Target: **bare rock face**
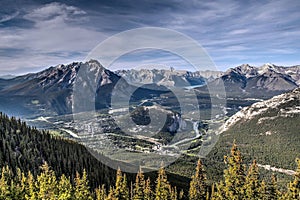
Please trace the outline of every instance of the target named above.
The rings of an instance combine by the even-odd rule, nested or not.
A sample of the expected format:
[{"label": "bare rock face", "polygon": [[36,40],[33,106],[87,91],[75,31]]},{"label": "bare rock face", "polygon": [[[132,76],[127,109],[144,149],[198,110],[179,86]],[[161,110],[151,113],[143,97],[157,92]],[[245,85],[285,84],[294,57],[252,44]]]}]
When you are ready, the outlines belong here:
[{"label": "bare rock face", "polygon": [[[98,109],[109,108],[111,101],[111,95],[117,82],[122,82],[117,85],[120,98],[121,98],[130,94],[138,88],[134,86],[129,85],[126,81],[116,74],[111,71],[106,69],[96,60],[91,60],[87,62],[76,62],[66,65],[58,65],[54,67],[51,67],[38,73],[34,73],[21,76],[8,80],[0,80],[0,98],[2,103],[0,107],[1,110],[11,114],[18,112],[20,116],[30,113],[44,112],[44,114],[67,114],[72,112],[72,107],[74,90],[76,90],[76,97],[78,101],[87,101],[87,103],[92,104],[93,109]],[[143,93],[143,89],[132,98],[137,99],[143,97],[147,97],[147,95],[154,95],[155,91],[146,90],[148,91]],[[83,111],[80,107],[78,111]]]},{"label": "bare rock face", "polygon": [[129,70],[119,70],[115,72],[117,74],[124,78],[124,79],[130,83],[135,84],[154,84],[171,87],[184,87],[196,85],[201,85],[205,84],[206,80],[206,78],[202,76],[203,75],[199,72],[179,71],[177,71],[173,69],[168,70],[162,69],[146,69],[136,70],[133,69]]},{"label": "bare rock face", "polygon": [[[268,99],[276,95],[281,94],[285,92],[290,91],[300,86],[299,83],[300,83],[299,66],[288,67],[284,67],[278,66],[271,64],[266,64],[260,67],[255,67],[245,64],[228,70],[220,77],[207,83],[216,88],[219,87],[225,87],[227,97],[234,98],[253,98]],[[200,91],[205,90],[205,86],[201,87],[203,88],[198,88]]]},{"label": "bare rock face", "polygon": [[[76,62],[66,65],[58,65],[47,69],[37,73],[33,73],[7,79],[0,79],[0,97],[1,103],[0,108],[3,111],[21,116],[23,112],[49,112],[59,114],[71,113],[72,109],[73,96],[73,89],[82,90],[81,97],[90,99],[91,103],[95,103],[96,108],[108,108],[110,105],[110,98],[115,86],[117,87],[117,91],[120,98],[124,97],[136,90],[138,85],[145,84],[150,84],[143,90],[141,88],[133,99],[137,99],[152,94],[155,88],[168,86],[169,87],[186,87],[190,86],[197,87],[196,90],[204,90],[207,92],[206,84],[210,84],[215,88],[225,86],[226,96],[230,98],[251,98],[268,99],[274,96],[294,89],[298,87],[300,83],[300,66],[286,67],[278,66],[271,64],[266,64],[260,67],[256,67],[245,64],[228,70],[226,72],[204,71],[188,72],[190,71],[180,71],[172,69],[160,69],[122,70],[114,72],[106,69],[96,60],[92,60],[87,62]],[[74,88],[76,80],[82,82],[76,86],[79,88]],[[164,88],[158,89],[163,92]],[[116,84],[119,80],[121,84]],[[88,98],[85,94],[90,94]],[[96,90],[96,94],[92,93]]]},{"label": "bare rock face", "polygon": [[[261,124],[265,120],[273,120],[280,117],[292,117],[296,114],[300,115],[300,88],[293,89],[293,91],[276,96],[268,100],[260,102],[254,103],[253,105],[244,108],[235,114],[227,120],[221,128],[220,132],[224,132],[241,122],[246,122],[251,120],[257,117],[260,117],[257,123]],[[274,113],[271,117],[269,113]],[[270,116],[265,117],[266,113]]]}]

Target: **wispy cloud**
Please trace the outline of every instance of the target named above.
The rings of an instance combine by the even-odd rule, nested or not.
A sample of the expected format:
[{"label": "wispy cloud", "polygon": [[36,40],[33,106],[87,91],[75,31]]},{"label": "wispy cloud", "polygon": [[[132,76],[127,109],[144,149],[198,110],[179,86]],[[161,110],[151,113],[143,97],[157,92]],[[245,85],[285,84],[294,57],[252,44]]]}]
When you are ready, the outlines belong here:
[{"label": "wispy cloud", "polygon": [[242,29],[238,29],[234,30],[228,32],[228,35],[238,35],[248,33],[250,30],[246,28]]},{"label": "wispy cloud", "polygon": [[78,8],[73,6],[69,6],[65,4],[54,2],[55,3],[46,4],[46,5],[35,9],[28,13],[28,14],[24,15],[24,18],[39,23],[43,23],[55,20],[53,21],[56,22],[62,20],[66,22],[71,21],[79,21],[86,18],[85,17],[86,12]]},{"label": "wispy cloud", "polygon": [[13,19],[19,15],[19,12],[17,11],[11,14],[5,15],[3,15],[0,19],[0,23],[2,23]]},{"label": "wispy cloud", "polygon": [[60,63],[71,62],[74,60],[83,60],[87,52],[106,37],[103,33],[88,29],[81,25],[79,25],[87,20],[86,12],[75,7],[59,3],[51,3],[29,11],[22,17],[25,19],[34,22],[34,26],[29,28],[11,28],[7,27],[1,30],[0,31],[0,48],[15,49],[24,49],[22,55],[13,51],[7,51],[11,54],[8,56],[0,56],[1,63],[5,63],[6,69],[0,69],[0,71],[7,72],[7,67],[12,71],[9,73],[20,74],[26,72],[36,71],[51,65],[55,65]]},{"label": "wispy cloud", "polygon": [[[224,69],[241,63],[261,63],[268,62],[289,63],[300,64],[300,42],[300,1],[294,0],[282,1],[278,0],[256,1],[245,1],[225,0],[203,1],[160,0],[92,1],[88,4],[80,0],[72,2],[64,0],[46,4],[34,2],[23,3],[21,7],[16,8],[10,3],[4,4],[0,11],[0,48],[2,52],[0,56],[0,62],[10,67],[11,72],[6,68],[0,68],[0,74],[7,73],[20,73],[39,70],[47,66],[62,63],[66,63],[73,60],[83,60],[89,51],[106,38],[118,32],[134,28],[151,26],[169,28],[179,31],[197,40],[208,52],[216,65]],[[159,62],[168,66],[175,65],[179,68],[190,67],[182,62],[169,55],[169,59],[165,54],[148,54],[147,58],[141,62],[148,64]],[[138,66],[140,61],[128,58],[119,62],[118,66]],[[8,10],[5,6],[9,6],[15,8],[9,14],[3,11]]]}]

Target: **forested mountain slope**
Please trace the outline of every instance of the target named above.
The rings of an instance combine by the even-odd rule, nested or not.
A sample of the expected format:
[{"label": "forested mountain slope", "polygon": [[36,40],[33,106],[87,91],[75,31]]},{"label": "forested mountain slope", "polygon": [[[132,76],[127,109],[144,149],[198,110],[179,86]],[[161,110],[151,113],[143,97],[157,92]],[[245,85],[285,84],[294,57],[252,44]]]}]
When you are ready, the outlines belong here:
[{"label": "forested mountain slope", "polygon": [[[86,147],[73,141],[52,135],[46,131],[37,130],[36,128],[28,127],[26,123],[13,117],[9,117],[1,112],[0,115],[0,168],[7,166],[11,168],[15,173],[17,168],[19,168],[25,172],[31,171],[35,176],[41,171],[40,167],[43,163],[47,162],[50,167],[55,171],[58,176],[64,174],[72,179],[76,176],[76,172],[82,173],[84,168],[89,175],[89,183],[92,188],[103,184],[110,185],[115,182],[116,170],[108,167],[93,156],[90,151],[87,150]],[[171,183],[178,186],[178,188],[182,188],[186,187],[189,179],[175,174],[168,173],[169,178]],[[134,180],[135,174],[126,174],[129,181]],[[147,173],[153,180],[155,177],[157,172]],[[99,156],[102,160],[109,161],[109,159]],[[120,166],[123,170],[124,163],[119,162]],[[95,152],[94,155],[98,155]]]},{"label": "forested mountain slope", "polygon": [[269,165],[273,167],[285,169],[293,169],[296,167],[294,161],[296,157],[300,157],[300,123],[300,87],[290,92],[279,95],[265,101],[255,103],[252,106],[246,107],[228,119],[220,130],[220,137],[218,142],[211,153],[208,155],[207,160],[216,165],[222,166],[223,155],[224,151],[229,148],[234,140],[238,143],[246,161],[250,163],[253,158],[257,160],[258,164],[265,165]]}]

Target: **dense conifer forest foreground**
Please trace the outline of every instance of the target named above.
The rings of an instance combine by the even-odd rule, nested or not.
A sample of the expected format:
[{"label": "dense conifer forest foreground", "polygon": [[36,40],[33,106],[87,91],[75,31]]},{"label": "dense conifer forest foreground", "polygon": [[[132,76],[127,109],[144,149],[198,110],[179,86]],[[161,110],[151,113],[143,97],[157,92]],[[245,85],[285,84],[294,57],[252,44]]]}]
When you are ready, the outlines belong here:
[{"label": "dense conifer forest foreground", "polygon": [[77,199],[83,200],[87,199],[108,200],[130,200],[128,199],[140,200],[144,199],[149,200],[165,200],[188,199],[192,200],[205,199],[280,199],[284,200],[288,199],[300,199],[300,160],[296,159],[298,167],[291,182],[284,188],[278,187],[275,175],[266,179],[261,178],[257,164],[255,160],[248,168],[243,161],[242,156],[238,146],[234,143],[229,154],[223,158],[227,168],[224,171],[222,180],[211,184],[206,180],[206,171],[201,161],[194,165],[197,167],[190,181],[186,179],[186,184],[189,188],[180,187],[175,183],[168,180],[168,176],[164,168],[160,168],[155,177],[151,174],[144,174],[141,169],[136,175],[122,173],[120,169],[115,171],[102,164],[91,157],[85,147],[72,141],[53,136],[47,132],[28,127],[25,123],[12,117],[12,118],[0,113],[0,133],[1,137],[0,152],[0,166],[2,167],[0,179],[0,199],[39,199],[43,200],[50,199]]}]

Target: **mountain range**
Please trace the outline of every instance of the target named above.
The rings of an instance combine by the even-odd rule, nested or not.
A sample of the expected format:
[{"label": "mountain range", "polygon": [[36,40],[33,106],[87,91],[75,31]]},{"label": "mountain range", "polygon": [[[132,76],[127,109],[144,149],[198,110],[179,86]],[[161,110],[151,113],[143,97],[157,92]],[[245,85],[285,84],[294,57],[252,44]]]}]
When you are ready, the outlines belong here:
[{"label": "mountain range", "polygon": [[[292,84],[300,85],[300,66],[285,67],[281,66],[277,66],[273,64],[268,63],[260,67],[256,67],[245,64],[229,69],[225,72],[217,71],[191,71],[168,69],[142,69],[138,70],[134,69],[126,70],[119,70],[115,71],[115,73],[125,78],[129,83],[148,84],[155,83],[159,85],[173,86],[177,87],[181,87],[193,85],[200,85],[206,82],[210,82],[216,79],[220,78],[225,81],[239,82],[244,83],[240,86],[245,87],[246,86],[245,81],[248,80],[261,82],[256,86],[263,87],[269,87],[270,89],[277,90],[282,88],[275,88],[280,86],[280,82],[278,85],[273,79],[266,83],[261,79],[274,78],[285,78],[288,84]],[[251,80],[253,79],[260,79],[258,80]],[[287,85],[285,89],[289,88]]]},{"label": "mountain range", "polygon": [[162,85],[170,87],[185,87],[198,85],[204,85],[207,80],[212,80],[220,76],[223,72],[215,71],[198,71],[194,72],[181,70],[175,70],[171,68],[170,70],[164,69],[142,69],[138,70],[134,69],[126,70],[118,70],[114,72],[127,80],[130,84],[152,84],[154,83],[158,85]]},{"label": "mountain range", "polygon": [[[28,119],[28,116],[40,116],[58,118],[53,123],[62,123],[64,127],[71,124],[60,122],[59,116],[72,113],[74,100],[85,102],[92,105],[99,110],[119,112],[111,109],[111,95],[116,89],[120,101],[130,94],[135,106],[140,105],[157,108],[159,104],[176,107],[181,107],[173,94],[173,98],[167,87],[174,87],[182,89],[188,100],[187,91],[194,90],[205,108],[210,108],[210,102],[208,86],[225,87],[227,104],[225,109],[233,110],[227,116],[228,118],[220,130],[220,138],[214,149],[208,155],[206,161],[214,167],[208,170],[215,170],[222,161],[224,153],[232,144],[235,139],[240,146],[246,161],[256,158],[259,164],[263,166],[269,165],[284,169],[295,169],[293,160],[300,155],[299,145],[300,140],[299,129],[300,107],[300,66],[284,67],[271,64],[266,64],[260,67],[256,67],[245,64],[222,72],[213,71],[197,72],[152,69],[134,70],[120,70],[114,72],[104,68],[98,61],[92,60],[86,62],[76,62],[66,65],[59,65],[49,68],[37,73],[33,73],[6,79],[0,79],[0,110],[8,114]],[[135,138],[116,134],[109,141],[117,141],[119,145],[128,147],[127,143],[132,146],[131,151],[138,146],[140,151],[144,149],[152,150],[150,146],[164,139],[168,141],[166,137],[159,134],[154,138],[139,138],[139,145],[134,144]],[[188,141],[181,146],[188,146],[187,152],[197,151],[201,140],[195,136]],[[143,114],[132,112],[131,118],[136,121],[142,121],[146,126],[149,119]],[[101,128],[108,128],[108,133],[113,133],[110,128],[111,118],[107,115],[103,115],[103,123]],[[175,134],[178,128],[167,136],[171,139],[176,136],[178,141],[173,143],[183,143],[179,141],[184,139]],[[193,131],[198,129],[191,126],[201,123],[188,119]],[[170,122],[168,128],[178,126],[173,113],[174,122]],[[88,111],[85,107],[78,107],[77,112]],[[142,84],[147,85],[147,87],[138,88]],[[145,109],[145,113],[153,111]],[[91,124],[99,122],[94,120]]]},{"label": "mountain range", "polygon": [[[142,99],[151,99],[155,96],[159,97],[163,93],[169,92],[167,87],[172,87],[185,88],[192,86],[197,91],[198,96],[210,94],[206,85],[209,84],[217,88],[224,86],[226,92],[227,100],[234,99],[260,99],[267,99],[284,92],[290,91],[299,86],[300,82],[300,66],[286,67],[277,66],[272,64],[266,64],[260,67],[254,67],[246,64],[230,69],[225,72],[211,71],[200,72],[178,71],[171,68],[170,70],[163,69],[119,70],[114,72],[104,68],[98,61],[92,60],[85,63],[81,62],[76,62],[66,65],[59,65],[49,68],[37,73],[32,73],[8,79],[0,79],[0,98],[1,102],[0,109],[6,113],[18,116],[22,116],[30,114],[37,115],[60,115],[67,114],[72,112],[72,104],[74,99],[73,92],[76,81],[81,81],[76,89],[79,91],[76,97],[81,101],[88,101],[89,104],[95,105],[96,109],[105,109],[110,108],[112,90],[118,91],[118,97],[126,99],[129,94],[133,94],[131,98],[132,101],[138,101]],[[79,71],[84,75],[84,79],[77,79]],[[86,95],[87,90],[91,96],[88,99]],[[148,85],[146,87],[138,87],[142,84]],[[96,94],[92,93],[96,90]]]},{"label": "mountain range", "polygon": [[[121,98],[130,94],[137,90],[133,95],[132,99],[137,100],[143,98],[149,98],[161,93],[157,91],[153,91],[143,88],[138,88],[129,84],[121,77],[111,71],[104,68],[98,61],[91,60],[85,63],[80,62],[76,62],[66,65],[58,65],[47,69],[37,73],[28,74],[10,79],[0,79],[0,100],[1,102],[0,109],[9,114],[13,114],[19,116],[23,116],[28,114],[41,113],[44,115],[57,115],[68,114],[72,112],[73,91],[77,85],[77,88],[79,101],[82,100],[89,101],[95,105],[97,109],[102,109],[110,107],[110,96],[117,82],[122,82],[116,86],[119,92],[118,96]],[[89,98],[85,95],[88,93],[94,95]],[[80,79],[75,79],[79,76],[78,74],[80,72]],[[84,92],[80,98],[80,91]]]},{"label": "mountain range", "polygon": [[[290,91],[300,86],[300,66],[286,67],[277,66],[272,64],[266,64],[260,67],[255,67],[245,64],[228,70],[221,76],[207,83],[212,87],[218,88],[219,87],[225,87],[226,94],[227,98],[249,98],[268,99],[283,92]],[[206,86],[197,88],[199,91],[203,91],[207,90]]]}]

